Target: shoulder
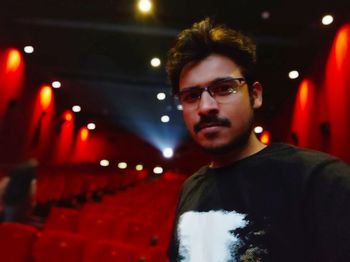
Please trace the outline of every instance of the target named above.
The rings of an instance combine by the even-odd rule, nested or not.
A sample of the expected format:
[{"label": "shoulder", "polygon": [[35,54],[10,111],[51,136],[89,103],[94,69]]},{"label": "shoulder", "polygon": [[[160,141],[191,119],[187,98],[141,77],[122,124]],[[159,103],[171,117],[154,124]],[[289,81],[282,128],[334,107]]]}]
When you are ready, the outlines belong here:
[{"label": "shoulder", "polygon": [[186,191],[185,190],[194,186],[206,179],[207,175],[209,172],[209,167],[207,166],[203,166],[189,177],[186,179],[182,187],[182,191]]},{"label": "shoulder", "polygon": [[311,172],[315,173],[324,171],[323,172],[335,174],[346,174],[350,176],[350,166],[341,160],[337,158],[326,153],[309,149],[300,148],[289,146],[292,152],[290,156],[290,161],[294,161],[294,163],[298,163],[301,167],[309,168]]},{"label": "shoulder", "polygon": [[314,150],[303,148],[298,147],[286,144],[278,143],[270,146],[260,155],[265,160],[277,163],[288,165],[300,166],[302,168],[313,168],[337,165],[346,167],[350,167],[348,165],[337,158],[326,153]]},{"label": "shoulder", "polygon": [[291,169],[299,171],[299,174],[302,174],[304,185],[308,191],[313,190],[320,192],[329,192],[337,190],[346,190],[348,195],[350,192],[350,166],[346,163],[339,159],[326,153],[308,149],[300,148],[288,145],[285,145],[286,151],[287,152],[284,157],[284,163]]},{"label": "shoulder", "polygon": [[291,185],[304,188],[309,188],[311,184],[328,183],[333,183],[338,180],[342,183],[349,184],[348,180],[350,179],[350,166],[337,158],[323,152],[301,148],[286,144],[272,144],[248,160],[244,161],[241,166],[246,170],[250,170],[250,173],[254,173],[254,176],[260,176],[260,174],[264,174],[264,178],[275,183],[282,180]]},{"label": "shoulder", "polygon": [[185,180],[185,181],[182,186],[181,191],[180,202],[181,202],[188,197],[187,196],[194,193],[198,191],[201,186],[207,181],[210,170],[208,166],[203,166],[197,171]]}]

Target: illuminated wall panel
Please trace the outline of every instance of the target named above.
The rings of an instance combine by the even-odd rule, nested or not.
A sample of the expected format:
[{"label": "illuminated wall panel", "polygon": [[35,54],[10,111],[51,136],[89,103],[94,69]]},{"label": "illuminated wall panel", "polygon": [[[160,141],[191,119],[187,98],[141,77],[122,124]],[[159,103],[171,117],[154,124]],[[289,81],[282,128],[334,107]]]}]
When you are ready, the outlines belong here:
[{"label": "illuminated wall panel", "polygon": [[310,79],[304,79],[299,86],[295,102],[293,115],[292,126],[292,134],[295,144],[299,146],[304,147],[314,148],[315,144],[312,138],[318,132],[317,127],[318,124],[317,113],[315,106],[315,87],[313,83]]},{"label": "illuminated wall panel", "polygon": [[3,51],[0,50],[0,119],[2,118],[8,109],[9,101],[18,99],[20,93],[23,85],[24,63],[23,56],[17,49],[9,48]]},{"label": "illuminated wall panel", "polygon": [[73,146],[74,136],[74,116],[72,112],[73,111],[68,110],[64,112],[63,112],[57,129],[58,135],[56,138],[54,145],[54,157],[53,162],[59,164],[64,164],[69,163],[71,158]]},{"label": "illuminated wall panel", "polygon": [[29,130],[28,130],[26,147],[27,155],[36,157],[40,159],[45,159],[49,156],[48,152],[53,149],[51,143],[50,145],[50,140],[52,137],[54,129],[53,127],[54,107],[54,98],[51,87],[46,85],[42,85],[38,91],[35,98],[33,111],[32,115],[30,119]]},{"label": "illuminated wall panel", "polygon": [[340,157],[350,162],[350,154],[349,150],[350,142],[350,67],[350,24],[347,24],[339,30],[334,40],[328,59],[326,67],[325,82],[329,121],[330,131],[330,139],[329,143],[330,149],[330,153]]}]

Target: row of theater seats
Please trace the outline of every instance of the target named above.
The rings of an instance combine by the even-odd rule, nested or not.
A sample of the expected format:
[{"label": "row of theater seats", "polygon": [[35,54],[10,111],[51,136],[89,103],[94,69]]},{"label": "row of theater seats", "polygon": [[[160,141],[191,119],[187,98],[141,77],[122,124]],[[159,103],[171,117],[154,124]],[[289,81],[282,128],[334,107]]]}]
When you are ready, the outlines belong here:
[{"label": "row of theater seats", "polygon": [[85,170],[78,170],[74,169],[68,170],[53,170],[43,168],[39,170],[37,177],[37,182],[36,203],[43,204],[49,202],[62,200],[63,199],[69,199],[81,195],[86,195],[92,192],[96,192],[101,190],[111,192],[131,186],[136,184],[146,177],[145,171],[125,170],[123,173],[113,170],[109,172],[107,171],[85,172]]},{"label": "row of theater seats", "polygon": [[167,261],[164,249],[155,247],[145,248],[116,241],[110,240],[97,239],[94,241],[90,241],[82,235],[61,231],[40,231],[34,227],[27,225],[12,223],[2,223],[0,226],[0,257],[1,261],[12,262],[99,262],[142,262],[163,262]]},{"label": "row of theater seats", "polygon": [[0,260],[15,262],[54,262],[58,261],[71,262],[119,261],[148,262],[167,262],[166,250],[170,237],[177,197],[181,182],[175,181],[169,182],[161,180],[155,182],[145,183],[111,196],[105,196],[101,203],[87,203],[79,210],[56,207],[52,209],[42,231],[30,226],[10,223],[4,223],[0,225]]}]

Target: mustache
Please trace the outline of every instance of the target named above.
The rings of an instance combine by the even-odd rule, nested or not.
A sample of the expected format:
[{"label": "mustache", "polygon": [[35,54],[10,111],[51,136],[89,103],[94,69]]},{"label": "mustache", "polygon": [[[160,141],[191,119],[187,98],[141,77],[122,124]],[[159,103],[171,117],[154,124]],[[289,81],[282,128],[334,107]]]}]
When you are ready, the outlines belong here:
[{"label": "mustache", "polygon": [[231,122],[227,119],[225,118],[221,118],[215,115],[208,115],[206,116],[201,116],[199,122],[194,125],[194,132],[197,133],[202,129],[207,126],[210,125],[222,126],[229,127],[231,126]]}]

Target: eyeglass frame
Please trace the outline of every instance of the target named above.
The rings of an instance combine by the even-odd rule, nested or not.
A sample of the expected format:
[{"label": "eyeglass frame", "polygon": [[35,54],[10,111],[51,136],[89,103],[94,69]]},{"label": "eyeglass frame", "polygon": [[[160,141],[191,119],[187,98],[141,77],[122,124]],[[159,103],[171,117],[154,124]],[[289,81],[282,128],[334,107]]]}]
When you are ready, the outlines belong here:
[{"label": "eyeglass frame", "polygon": [[[241,87],[244,83],[248,83],[247,82],[246,78],[242,77],[226,77],[218,79],[217,79],[208,84],[208,85],[200,87],[200,86],[187,87],[175,94],[175,96],[178,100],[184,109],[187,105],[191,105],[191,103],[184,103],[181,99],[181,93],[185,92],[189,90],[193,90],[193,89],[201,91],[199,96],[198,99],[192,104],[195,104],[200,101],[202,95],[204,91],[207,91],[210,96],[218,103],[220,103],[215,99],[215,95],[212,91],[211,89],[213,85],[222,81],[239,81],[239,83],[237,86],[237,88]],[[232,91],[227,96],[233,93],[237,93],[238,92],[234,92],[234,88],[232,88]]]}]

